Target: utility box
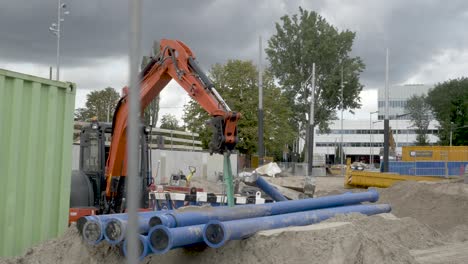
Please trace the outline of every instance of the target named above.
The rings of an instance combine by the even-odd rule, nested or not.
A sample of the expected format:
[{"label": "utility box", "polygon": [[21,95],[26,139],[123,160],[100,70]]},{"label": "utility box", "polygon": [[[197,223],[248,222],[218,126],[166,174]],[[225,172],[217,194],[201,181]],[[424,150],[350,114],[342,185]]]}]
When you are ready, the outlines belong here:
[{"label": "utility box", "polygon": [[25,250],[41,241],[56,237],[66,230],[68,223],[68,217],[70,194],[71,164],[74,104],[76,88],[74,84],[49,80],[38,77],[0,69],[0,257],[21,255]]}]

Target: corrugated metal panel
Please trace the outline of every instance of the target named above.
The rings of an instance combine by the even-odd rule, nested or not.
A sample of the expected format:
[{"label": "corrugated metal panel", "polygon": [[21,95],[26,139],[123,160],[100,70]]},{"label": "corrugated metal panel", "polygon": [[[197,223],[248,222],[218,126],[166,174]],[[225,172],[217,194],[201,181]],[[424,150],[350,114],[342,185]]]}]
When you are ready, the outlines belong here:
[{"label": "corrugated metal panel", "polygon": [[22,254],[24,249],[29,247],[40,241],[54,237],[63,232],[67,226],[70,189],[72,132],[75,94],[75,86],[70,83],[59,82],[0,69],[0,256],[12,256]]}]

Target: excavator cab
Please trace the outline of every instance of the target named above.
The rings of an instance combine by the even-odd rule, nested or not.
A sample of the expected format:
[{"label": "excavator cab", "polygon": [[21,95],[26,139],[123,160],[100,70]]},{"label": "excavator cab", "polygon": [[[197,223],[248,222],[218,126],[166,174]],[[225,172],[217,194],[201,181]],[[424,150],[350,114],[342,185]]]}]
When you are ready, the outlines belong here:
[{"label": "excavator cab", "polygon": [[[72,211],[77,215],[73,218],[79,218],[78,215],[87,214],[92,211],[97,214],[105,213],[109,213],[109,206],[105,198],[106,180],[105,182],[106,162],[108,157],[110,145],[110,139],[112,132],[112,124],[103,122],[92,121],[89,125],[82,127],[80,134],[80,143],[79,170],[72,171],[71,187],[70,206],[71,210],[70,215],[72,219]],[[141,196],[140,205],[143,209],[148,207],[147,188],[152,182],[149,155],[150,150],[148,146],[149,138],[149,129],[143,126],[141,130],[140,157],[140,176]],[[121,211],[125,211],[125,182],[121,182],[124,196],[119,207]]]}]

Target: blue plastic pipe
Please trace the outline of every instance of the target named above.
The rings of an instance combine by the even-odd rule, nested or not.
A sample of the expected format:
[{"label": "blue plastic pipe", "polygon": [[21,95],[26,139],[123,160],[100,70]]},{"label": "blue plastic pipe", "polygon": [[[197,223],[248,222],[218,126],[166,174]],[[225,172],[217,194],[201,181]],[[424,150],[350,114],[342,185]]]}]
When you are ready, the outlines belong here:
[{"label": "blue plastic pipe", "polygon": [[[92,245],[97,244],[104,239],[104,235],[105,225],[108,220],[113,219],[119,219],[126,222],[128,216],[125,212],[120,214],[97,215],[87,216],[83,217],[78,220],[77,227],[83,238],[86,242]],[[147,221],[153,216],[165,213],[171,211],[151,211],[149,212],[140,212],[139,216]]]},{"label": "blue plastic pipe", "polygon": [[218,248],[222,246],[229,240],[239,240],[250,236],[259,231],[286,227],[291,226],[302,226],[317,223],[330,218],[338,214],[347,214],[356,212],[367,215],[371,215],[390,212],[392,208],[387,204],[381,204],[379,205],[357,205],[340,207],[324,209],[280,215],[246,219],[223,222],[216,220],[211,221],[205,225],[203,232],[203,239],[207,245],[214,248]]},{"label": "blue plastic pipe", "polygon": [[163,225],[171,228],[204,224],[212,220],[226,221],[282,214],[334,207],[358,204],[364,202],[376,202],[379,197],[379,193],[373,189],[366,192],[356,193],[347,193],[338,195],[328,196],[310,199],[294,200],[256,205],[243,205],[230,208],[226,207],[204,207],[181,212],[174,211],[156,216],[150,218],[149,226]]},{"label": "blue plastic pipe", "polygon": [[94,216],[87,216],[83,217],[78,221],[83,221],[81,233],[83,240],[87,242],[88,244],[95,245],[101,241],[102,241],[104,237],[103,234],[103,230],[104,230],[102,221],[96,216],[92,215]]},{"label": "blue plastic pipe", "polygon": [[[109,218],[104,224],[104,239],[112,245],[115,245],[119,243],[124,240],[126,236],[128,220],[120,218]],[[138,233],[142,234],[146,234],[149,229],[149,222],[150,216],[139,217],[138,222],[139,222],[138,227]]]},{"label": "blue plastic pipe", "polygon": [[[150,253],[149,244],[146,236],[144,236],[140,234],[138,237],[138,252],[139,260],[141,261]],[[123,252],[125,257],[127,257],[127,250],[128,245],[127,244],[127,240],[125,239],[123,243]]]},{"label": "blue plastic pipe", "polygon": [[258,176],[256,181],[255,182],[258,188],[259,188],[272,198],[275,201],[286,201],[289,200],[274,187],[267,182],[263,177],[259,176]]},{"label": "blue plastic pipe", "polygon": [[170,249],[178,248],[183,246],[187,246],[199,243],[203,243],[203,236],[202,232],[205,225],[200,225],[190,226],[175,228],[169,228],[165,226],[159,225],[152,228],[148,233],[147,240],[148,238],[149,247],[152,252],[156,254],[162,254],[167,253]]}]

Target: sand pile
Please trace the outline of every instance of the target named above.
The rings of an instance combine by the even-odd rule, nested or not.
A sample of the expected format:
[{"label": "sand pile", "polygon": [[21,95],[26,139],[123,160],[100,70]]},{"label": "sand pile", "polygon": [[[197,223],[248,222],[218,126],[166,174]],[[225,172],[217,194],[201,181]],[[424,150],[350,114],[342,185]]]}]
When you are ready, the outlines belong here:
[{"label": "sand pile", "polygon": [[302,227],[295,227],[265,231],[261,232],[250,238],[242,241],[232,241],[225,246],[217,250],[209,248],[203,251],[196,252],[182,249],[175,250],[166,255],[148,257],[145,263],[206,263],[210,264],[225,263],[349,263],[417,263],[409,249],[416,249],[443,244],[438,241],[440,234],[429,227],[421,224],[410,218],[399,219],[391,216],[376,216],[368,217],[356,214],[347,216],[341,216],[319,224]]},{"label": "sand pile", "polygon": [[[204,248],[174,250],[165,255],[147,257],[142,263],[204,263],[209,264],[232,263],[240,263],[244,264],[253,263],[417,263],[409,250],[418,249],[441,245],[441,235],[433,229],[410,218],[403,218],[399,219],[391,215],[376,216],[368,217],[357,214],[345,216],[340,216],[320,224],[303,227],[294,227],[260,232],[251,238],[241,241],[232,241],[220,249]],[[32,263],[36,264],[49,263],[125,263],[117,247],[109,247],[106,243],[102,243],[97,247],[92,247],[82,243],[80,237],[73,226],[60,238],[46,242],[30,250],[25,256],[9,260],[2,263]]]},{"label": "sand pile", "polygon": [[0,264],[11,264],[15,263],[30,264],[45,264],[60,263],[75,264],[88,263],[92,264],[107,263],[125,263],[118,249],[112,247],[105,243],[102,243],[95,247],[90,246],[83,242],[74,224],[61,236],[62,237],[44,242],[26,251],[24,256],[8,259],[0,259]]},{"label": "sand pile", "polygon": [[379,189],[380,195],[379,203],[390,203],[392,207],[392,213],[398,217],[410,217],[414,218],[420,222],[426,224],[443,233],[448,232],[459,225],[468,225],[468,185],[461,183],[445,183],[429,183],[407,182],[400,182],[387,189]]},{"label": "sand pile", "polygon": [[[468,258],[468,249],[468,186],[458,183],[428,183],[402,182],[388,189],[380,189],[381,197],[379,203],[391,203],[394,213],[368,217],[357,214],[339,216],[319,224],[303,227],[295,227],[261,232],[248,239],[240,241],[232,241],[220,249],[215,249],[203,247],[173,250],[164,255],[153,255],[146,258],[142,263],[189,263],[219,264],[228,263],[366,263],[465,263]],[[44,243],[31,249],[22,257],[0,260],[2,264],[22,263],[26,264],[59,263],[100,263],[104,264],[125,263],[119,249],[102,242],[98,247],[89,246],[83,243],[74,226],[61,237]]]}]

